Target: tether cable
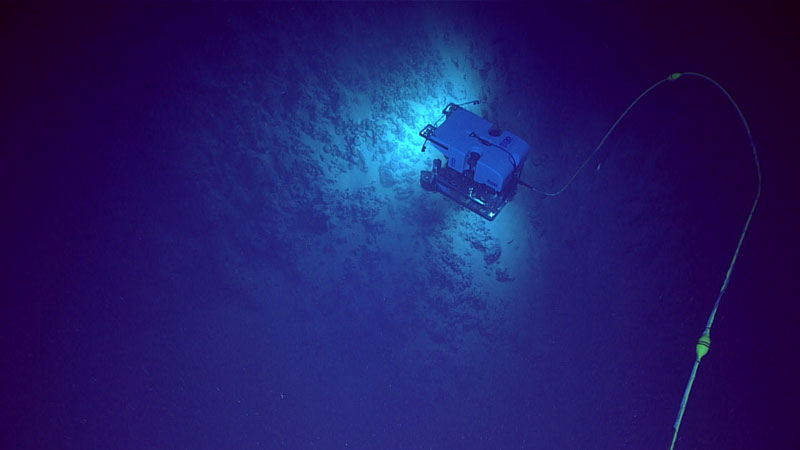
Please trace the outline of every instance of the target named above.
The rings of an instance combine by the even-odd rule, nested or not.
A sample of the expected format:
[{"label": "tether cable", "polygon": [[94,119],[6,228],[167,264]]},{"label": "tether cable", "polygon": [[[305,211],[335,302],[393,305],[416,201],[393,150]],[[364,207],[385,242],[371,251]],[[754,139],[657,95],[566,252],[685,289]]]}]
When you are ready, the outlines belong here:
[{"label": "tether cable", "polygon": [[760,197],[762,184],[762,177],[759,159],[750,128],[741,110],[728,92],[718,82],[703,74],[692,72],[671,74],[666,80],[673,81],[684,75],[698,77],[710,82],[723,92],[735,109],[746,131],[750,145],[752,150],[758,178],[757,192],[748,216],[742,231],[718,296],[710,314],[704,332],[698,340],[696,346],[696,358],[682,400],[674,427],[674,432],[670,448],[672,450],[674,447],[693,383],[701,360],[708,352],[710,348],[710,332],[722,298],[726,291],[745,236],[748,230]]},{"label": "tether cable", "polygon": [[722,298],[726,291],[744,239],[749,227],[760,197],[762,185],[762,175],[757,151],[750,128],[741,110],[732,97],[719,83],[710,77],[700,73],[692,72],[677,72],[653,84],[641,93],[624,111],[609,129],[596,147],[561,188],[554,192],[546,192],[536,188],[527,183],[520,181],[520,183],[538,193],[548,196],[558,196],[567,189],[592,158],[602,147],[608,138],[622,120],[639,101],[657,87],[666,82],[673,82],[684,76],[696,77],[708,81],[718,88],[726,97],[735,109],[746,132],[753,154],[758,180],[757,191],[722,285],[703,332],[696,344],[696,357],[681,403],[677,418],[674,424],[674,432],[671,444],[670,450],[674,449],[675,444],[688,400],[697,372],[701,359],[710,351],[710,332]]}]

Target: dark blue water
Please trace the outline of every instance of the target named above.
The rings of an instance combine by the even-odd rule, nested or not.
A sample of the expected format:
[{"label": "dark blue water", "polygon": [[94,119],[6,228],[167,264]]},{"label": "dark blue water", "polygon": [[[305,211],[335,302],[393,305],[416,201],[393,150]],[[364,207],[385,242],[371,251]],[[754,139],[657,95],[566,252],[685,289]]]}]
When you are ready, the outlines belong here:
[{"label": "dark blue water", "polygon": [[493,223],[419,187],[419,171],[429,168],[436,150],[420,153],[419,129],[436,120],[446,103],[481,99],[472,112],[502,125],[532,145],[522,179],[546,191],[563,186],[626,107],[647,87],[676,71],[705,72],[727,88],[748,118],[761,160],[764,181],[762,196],[713,327],[711,351],[701,364],[675,448],[799,448],[797,261],[796,88],[791,61],[797,53],[797,21],[779,9],[728,6],[586,2],[555,7],[514,4],[218,4],[17,8],[2,18],[3,256],[0,394],[3,448],[149,449],[208,448],[575,449],[666,448],[702,331],[725,276],[757,188],[753,155],[735,109],[710,82],[688,76],[659,86],[635,106],[562,196],[544,197],[523,188]]}]

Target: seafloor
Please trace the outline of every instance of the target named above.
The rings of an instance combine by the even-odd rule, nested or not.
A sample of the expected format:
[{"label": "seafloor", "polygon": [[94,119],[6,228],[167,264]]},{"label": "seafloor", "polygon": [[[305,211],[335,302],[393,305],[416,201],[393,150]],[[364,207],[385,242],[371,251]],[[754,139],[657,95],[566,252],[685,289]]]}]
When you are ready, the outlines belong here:
[{"label": "seafloor", "polygon": [[775,17],[694,4],[679,15],[670,4],[583,2],[566,4],[492,3],[371,3],[163,4],[30,8],[4,19],[5,93],[9,113],[2,167],[12,188],[3,191],[10,283],[3,308],[3,448],[400,448],[650,449],[666,447],[694,354],[694,346],[720,288],[754,196],[756,178],[751,149],[739,116],[715,85],[689,76],[659,86],[635,106],[562,195],[550,198],[523,188],[492,223],[419,186],[419,175],[440,155],[417,134],[451,102],[481,101],[466,108],[519,136],[532,146],[521,178],[545,192],[557,190],[567,182],[622,112],[642,91],[675,71],[698,70],[720,79],[752,118],[753,133],[765,143],[764,168],[773,187],[745,245],[714,331],[714,348],[701,369],[687,414],[681,448],[790,448],[797,412],[796,364],[787,368],[784,351],[761,351],[758,343],[790,347],[789,324],[797,322],[778,305],[793,297],[780,287],[793,262],[781,239],[797,206],[779,177],[790,172],[774,127],[793,122],[776,112],[793,109],[773,78],[790,76],[774,64],[791,59]]}]

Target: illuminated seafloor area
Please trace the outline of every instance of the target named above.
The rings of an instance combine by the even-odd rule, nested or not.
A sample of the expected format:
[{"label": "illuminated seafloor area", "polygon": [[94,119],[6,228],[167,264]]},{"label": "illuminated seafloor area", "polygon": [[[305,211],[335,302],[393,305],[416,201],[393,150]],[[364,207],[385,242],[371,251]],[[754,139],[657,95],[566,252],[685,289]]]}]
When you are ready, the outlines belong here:
[{"label": "illuminated seafloor area", "polygon": [[791,269],[791,233],[797,215],[780,128],[792,91],[780,90],[792,31],[780,12],[748,9],[724,14],[705,4],[683,12],[606,2],[565,5],[380,3],[84,5],[75,9],[22,8],[9,16],[2,32],[8,111],[4,198],[10,271],[3,313],[3,448],[99,448],[632,449],[667,448],[694,354],[755,194],[756,176],[748,140],[734,109],[714,86],[699,79],[680,79],[656,88],[636,106],[562,195],[547,198],[524,187],[492,223],[420,187],[420,173],[442,156],[431,146],[423,153],[419,130],[437,121],[448,102],[481,101],[464,107],[518,135],[532,146],[521,178],[544,191],[554,191],[566,183],[626,107],[648,86],[676,71],[693,70],[714,76],[739,102],[762,149],[763,171],[770,182],[717,317],[712,350],[700,369],[676,448],[797,448],[799,366],[781,357],[798,335],[783,302],[798,295],[784,284]]}]

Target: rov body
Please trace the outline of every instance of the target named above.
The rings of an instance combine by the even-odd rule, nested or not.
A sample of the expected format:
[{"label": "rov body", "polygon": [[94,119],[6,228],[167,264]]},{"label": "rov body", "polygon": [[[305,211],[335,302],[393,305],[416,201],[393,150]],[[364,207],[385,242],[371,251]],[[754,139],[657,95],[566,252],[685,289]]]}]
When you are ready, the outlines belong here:
[{"label": "rov body", "polygon": [[419,133],[426,141],[422,149],[424,153],[428,141],[443,154],[445,163],[439,159],[434,160],[432,170],[421,171],[420,182],[423,189],[434,192],[438,192],[490,221],[494,220],[506,204],[511,201],[516,193],[523,167],[530,148],[524,140],[454,103],[450,103],[443,110],[445,121],[439,126],[428,124]]}]

